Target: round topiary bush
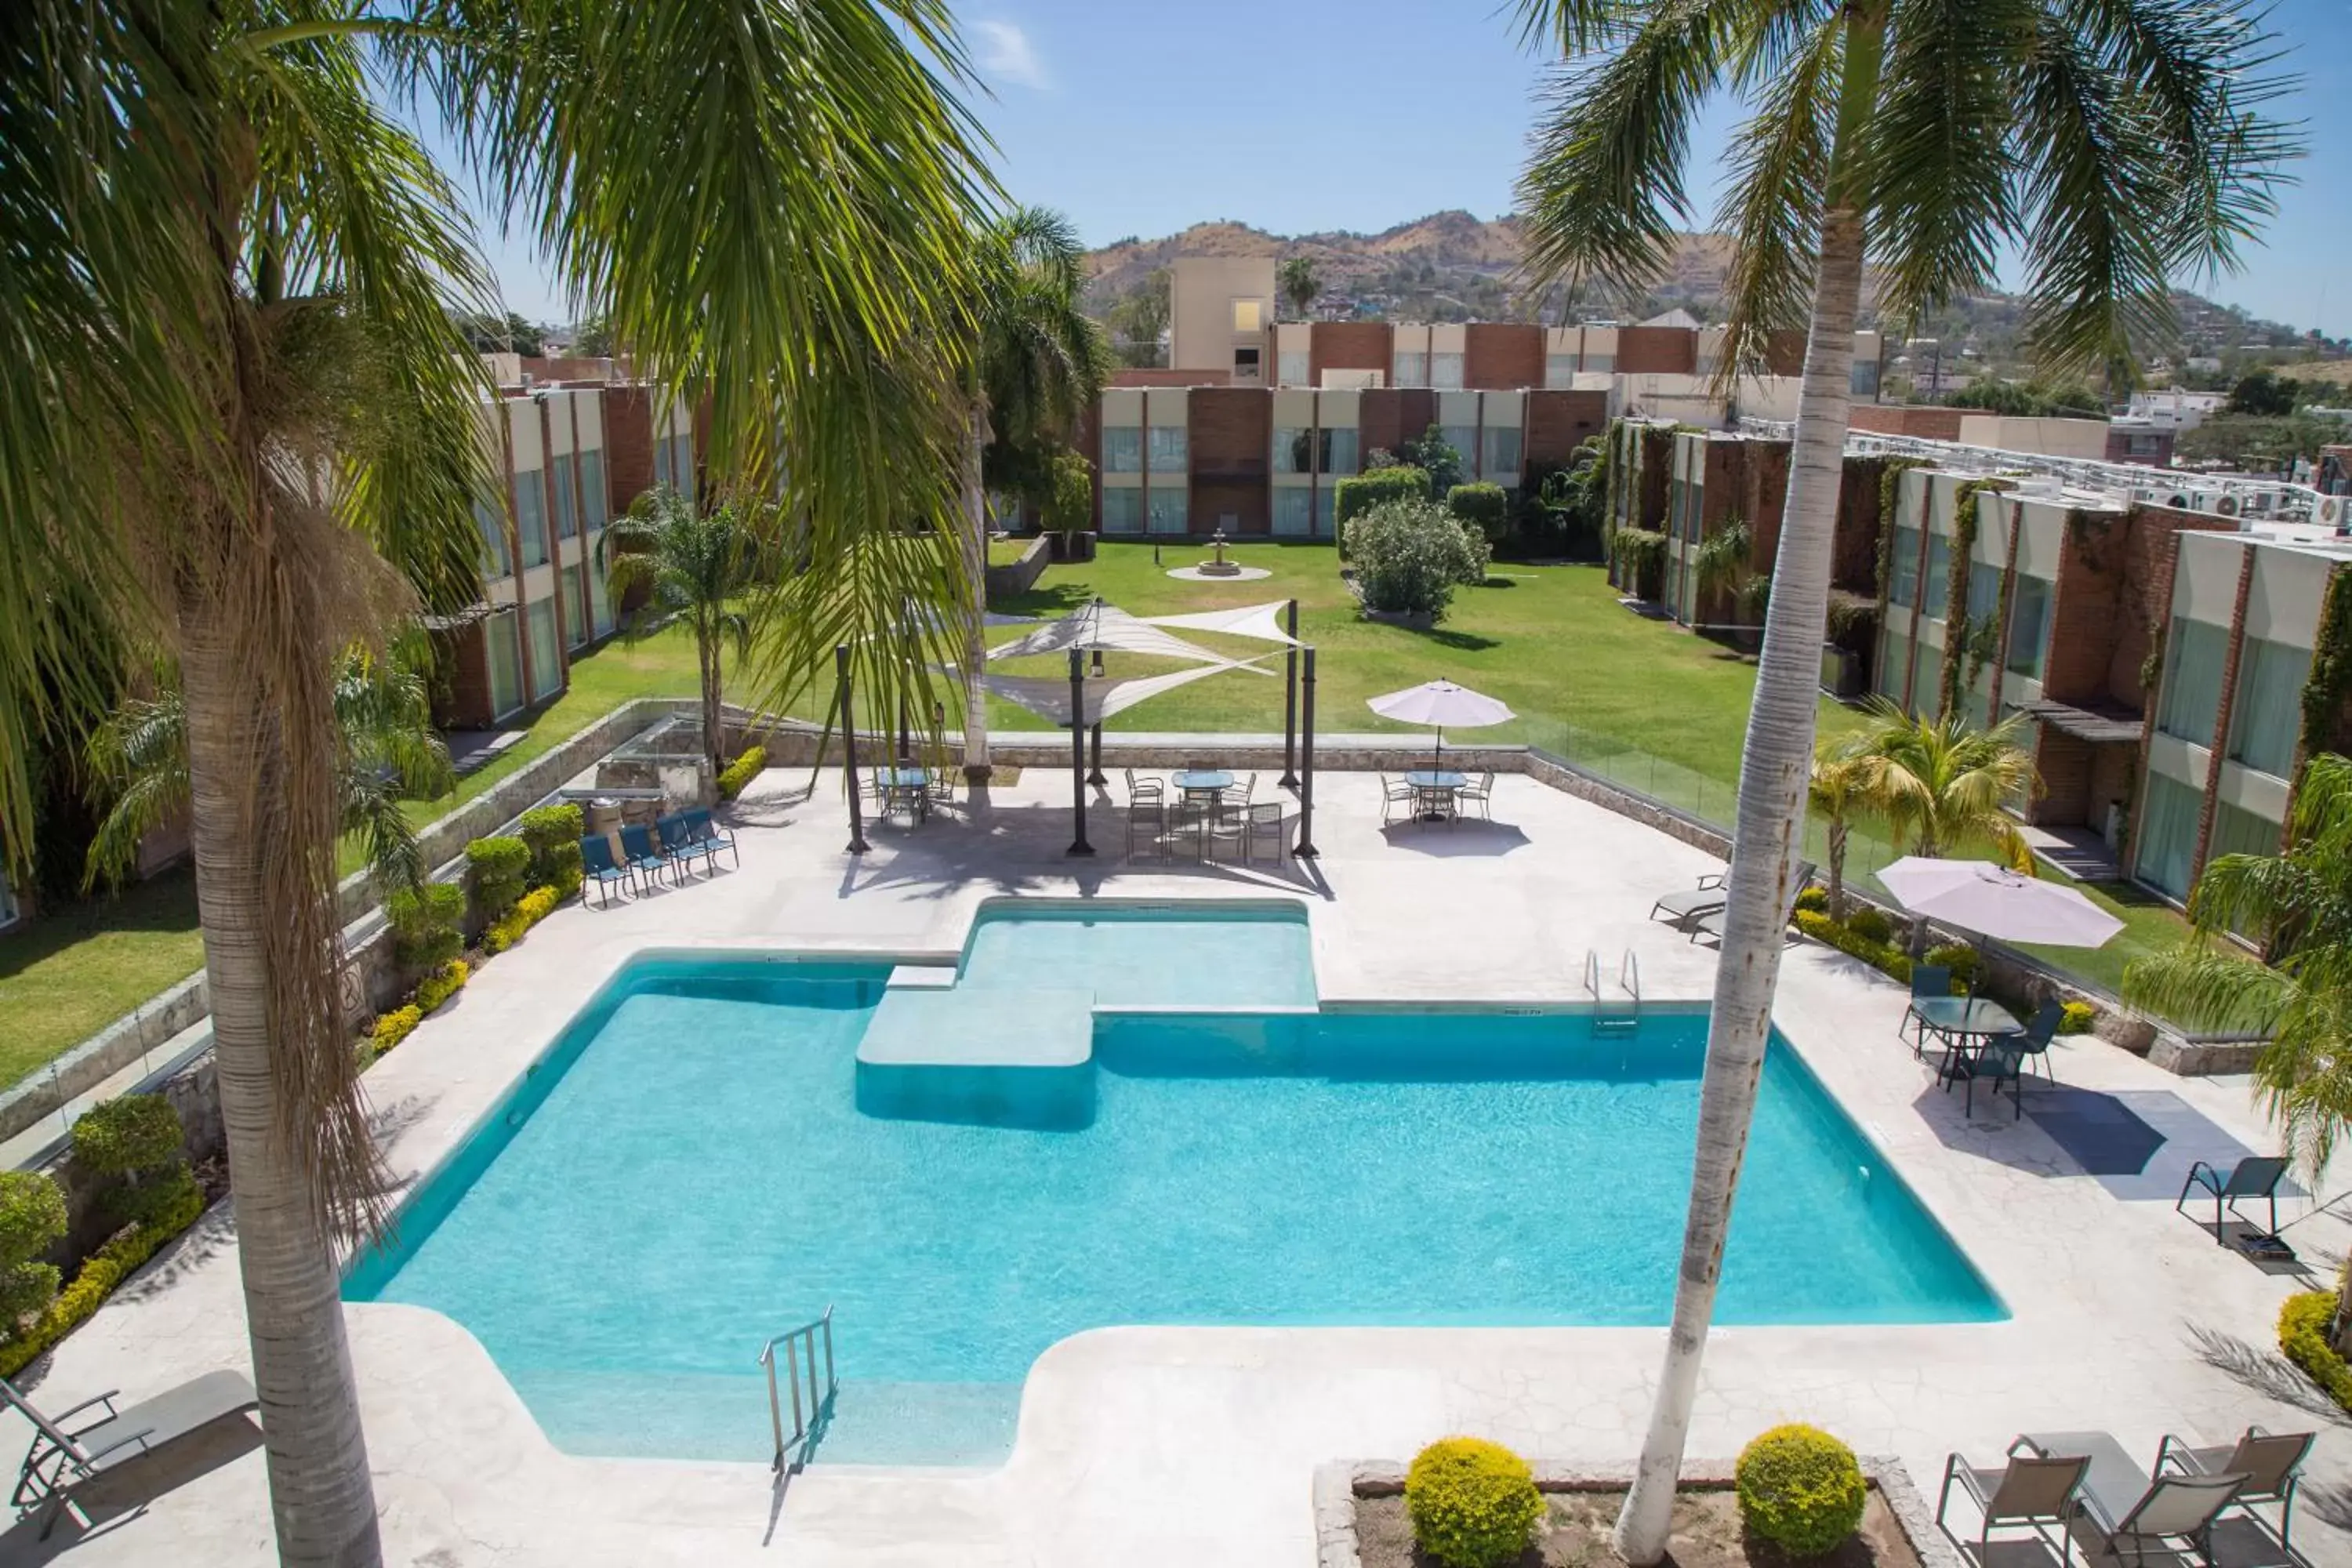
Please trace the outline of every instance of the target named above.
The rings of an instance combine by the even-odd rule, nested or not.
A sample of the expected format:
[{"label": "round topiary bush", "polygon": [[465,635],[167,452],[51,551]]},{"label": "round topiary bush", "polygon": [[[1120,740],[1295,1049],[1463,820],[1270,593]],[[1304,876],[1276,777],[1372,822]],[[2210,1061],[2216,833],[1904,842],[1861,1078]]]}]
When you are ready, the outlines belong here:
[{"label": "round topiary bush", "polygon": [[1863,906],[1853,910],[1846,921],[1849,930],[1855,934],[1874,942],[1887,942],[1893,934],[1893,921],[1885,912],[1871,906]]},{"label": "round topiary bush", "polygon": [[1448,1437],[1431,1444],[1416,1456],[1409,1469],[1403,1493],[1418,1547],[1446,1568],[1499,1568],[1515,1561],[1525,1550],[1545,1508],[1527,1462],[1504,1447],[1475,1437]]},{"label": "round topiary bush", "polygon": [[1740,1455],[1734,1472],[1743,1522],[1756,1534],[1800,1558],[1827,1554],[1853,1535],[1860,1524],[1867,1494],[1864,1479],[1852,1449],[1816,1426],[1791,1424],[1771,1428],[1753,1440]]}]

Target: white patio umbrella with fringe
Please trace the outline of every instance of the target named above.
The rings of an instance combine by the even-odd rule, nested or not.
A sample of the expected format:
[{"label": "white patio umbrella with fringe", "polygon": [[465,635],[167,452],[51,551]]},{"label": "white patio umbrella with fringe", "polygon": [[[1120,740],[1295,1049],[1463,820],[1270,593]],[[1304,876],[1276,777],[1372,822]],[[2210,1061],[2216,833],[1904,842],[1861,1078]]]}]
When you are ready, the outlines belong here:
[{"label": "white patio umbrella with fringe", "polygon": [[1988,861],[1916,857],[1900,858],[1876,873],[1877,879],[1910,912],[2003,942],[2092,948],[2101,946],[2123,929],[2123,922],[2070,887],[2021,874]]},{"label": "white patio umbrella with fringe", "polygon": [[1433,769],[1441,754],[1444,728],[1480,728],[1508,721],[1517,716],[1505,703],[1447,680],[1440,679],[1368,700],[1368,706],[1379,715],[1403,722],[1433,726],[1439,731],[1433,742]]}]

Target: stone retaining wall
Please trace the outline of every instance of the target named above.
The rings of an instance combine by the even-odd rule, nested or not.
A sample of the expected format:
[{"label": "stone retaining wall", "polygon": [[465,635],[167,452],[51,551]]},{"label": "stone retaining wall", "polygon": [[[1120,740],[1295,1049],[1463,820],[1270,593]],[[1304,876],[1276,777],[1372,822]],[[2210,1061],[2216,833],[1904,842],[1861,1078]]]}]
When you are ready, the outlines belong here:
[{"label": "stone retaining wall", "polygon": [[1014,562],[1002,565],[991,564],[985,570],[985,593],[989,599],[1024,594],[1032,588],[1049,563],[1051,556],[1051,538],[1041,533],[1030,541],[1025,550]]}]

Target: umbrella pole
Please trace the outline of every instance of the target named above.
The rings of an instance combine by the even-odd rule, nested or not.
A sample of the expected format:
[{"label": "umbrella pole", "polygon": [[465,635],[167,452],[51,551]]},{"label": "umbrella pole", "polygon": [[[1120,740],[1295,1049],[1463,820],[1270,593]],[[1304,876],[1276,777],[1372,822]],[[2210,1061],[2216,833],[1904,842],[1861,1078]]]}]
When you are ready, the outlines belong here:
[{"label": "umbrella pole", "polygon": [[1316,654],[1311,645],[1303,650],[1302,697],[1302,764],[1300,792],[1299,835],[1292,852],[1295,858],[1314,858],[1319,854],[1312,841],[1315,765],[1314,737],[1314,705]]},{"label": "umbrella pole", "polygon": [[1278,787],[1295,789],[1298,783],[1295,768],[1295,748],[1298,692],[1298,651],[1296,643],[1297,626],[1297,601],[1294,598],[1288,602],[1286,609],[1286,631],[1293,643],[1286,651],[1284,766]]},{"label": "umbrella pole", "polygon": [[1086,727],[1084,689],[1084,654],[1075,646],[1068,651],[1072,704],[1070,725],[1073,741],[1072,768],[1074,811],[1074,839],[1066,853],[1074,857],[1088,857],[1096,853],[1087,837]]}]

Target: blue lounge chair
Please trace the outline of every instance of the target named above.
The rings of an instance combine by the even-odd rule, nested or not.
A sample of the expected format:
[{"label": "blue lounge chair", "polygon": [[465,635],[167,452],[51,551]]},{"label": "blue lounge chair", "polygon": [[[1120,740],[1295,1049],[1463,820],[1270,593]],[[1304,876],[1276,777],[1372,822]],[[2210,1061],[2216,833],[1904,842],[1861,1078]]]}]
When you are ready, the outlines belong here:
[{"label": "blue lounge chair", "polygon": [[2270,1225],[2263,1234],[2273,1237],[2277,1235],[2276,1189],[2288,1170],[2288,1160],[2273,1156],[2251,1156],[2239,1160],[2225,1178],[2216,1166],[2202,1161],[2193,1163],[2176,1205],[2176,1212],[2182,1212],[2192,1191],[2211,1198],[2215,1205],[2212,1230],[2217,1241],[2221,1241],[2224,1213],[2252,1225],[2234,1206],[2242,1199],[2259,1198],[2267,1201]]},{"label": "blue lounge chair", "polygon": [[707,871],[711,868],[709,846],[698,840],[685,820],[683,813],[656,819],[655,832],[663,851],[678,869],[681,881],[697,856],[703,859]]},{"label": "blue lounge chair", "polygon": [[707,847],[709,851],[725,850],[730,857],[730,864],[740,868],[740,860],[736,842],[730,835],[718,828],[713,822],[712,814],[707,809],[696,809],[681,814],[686,828],[695,841]]},{"label": "blue lounge chair", "polygon": [[621,831],[622,853],[630,869],[642,879],[656,877],[663,868],[674,865],[674,861],[654,844],[649,828],[642,825],[624,826]]},{"label": "blue lounge chair", "polygon": [[583,869],[585,876],[594,881],[602,895],[601,902],[607,908],[611,900],[610,889],[615,883],[627,889],[633,880],[631,869],[614,862],[609,839],[602,834],[584,837],[582,841]]}]

